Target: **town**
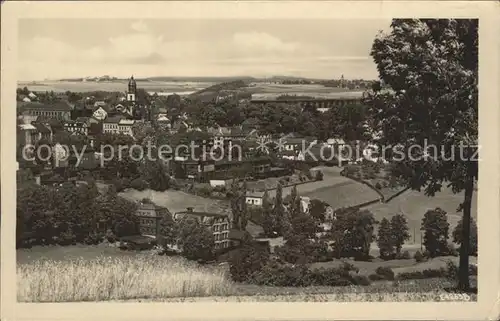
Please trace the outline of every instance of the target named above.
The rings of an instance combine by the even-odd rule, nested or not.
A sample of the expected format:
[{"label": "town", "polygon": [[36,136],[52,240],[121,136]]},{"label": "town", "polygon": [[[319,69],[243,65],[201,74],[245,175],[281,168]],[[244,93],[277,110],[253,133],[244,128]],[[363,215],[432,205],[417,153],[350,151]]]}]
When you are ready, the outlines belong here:
[{"label": "town", "polygon": [[[196,90],[164,93],[160,80],[134,74],[127,78],[110,76],[55,80],[49,85],[38,82],[17,84],[17,222],[18,274],[23,275],[23,300],[31,302],[58,300],[68,301],[126,299],[130,297],[193,297],[212,296],[257,295],[261,289],[273,288],[270,293],[316,293],[318,287],[327,287],[325,294],[343,293],[356,286],[362,291],[408,295],[404,300],[435,300],[436,292],[457,286],[467,293],[475,290],[477,279],[477,162],[458,160],[445,170],[442,163],[429,161],[425,150],[397,162],[395,144],[404,148],[425,142],[450,144],[450,131],[393,107],[406,102],[400,97],[414,88],[382,73],[377,80],[349,79],[343,75],[330,79],[314,79],[305,77],[237,78],[211,82]],[[79,273],[80,277],[63,276],[72,289],[90,274],[102,275],[104,284],[119,277],[110,271],[141,267],[135,290],[118,294],[89,296],[85,292],[52,287],[51,280],[38,280],[34,257],[42,260],[52,252],[64,253],[60,258]],[[384,69],[383,55],[376,38],[372,55],[380,70]],[[167,273],[180,276],[166,285],[154,281]],[[462,165],[472,167],[464,182],[457,178]],[[462,125],[477,135],[477,121]],[[76,88],[84,83],[86,90],[54,89],[67,85]],[[44,270],[61,268],[47,261]],[[102,256],[112,258],[112,263],[100,261]],[[463,219],[466,211],[470,217],[466,225]],[[477,72],[477,64],[465,67]],[[411,91],[412,100],[421,93]]]}]

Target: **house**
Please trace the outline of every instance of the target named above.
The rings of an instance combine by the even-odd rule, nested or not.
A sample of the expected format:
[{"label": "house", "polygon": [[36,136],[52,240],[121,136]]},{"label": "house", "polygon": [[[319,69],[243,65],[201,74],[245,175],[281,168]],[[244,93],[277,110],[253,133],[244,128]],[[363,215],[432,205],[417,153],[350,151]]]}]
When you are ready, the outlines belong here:
[{"label": "house", "polygon": [[22,123],[17,125],[17,142],[20,147],[23,147],[27,145],[35,145],[38,140],[39,134],[38,136],[37,130],[35,126],[29,123]]},{"label": "house", "polygon": [[28,96],[32,101],[37,99],[36,93],[35,95],[33,92],[30,92],[28,95]]},{"label": "house", "polygon": [[60,101],[50,104],[45,104],[36,102],[22,103],[19,107],[20,111],[25,115],[40,116],[44,116],[50,118],[62,120],[71,120],[71,113],[72,109],[67,103],[62,101]]},{"label": "house", "polygon": [[68,120],[64,122],[64,129],[69,132],[72,133],[79,133],[84,135],[88,135],[89,130],[90,126],[90,121],[88,117],[79,117],[75,120]]},{"label": "house", "polygon": [[120,134],[128,135],[129,136],[133,136],[132,127],[135,123],[135,121],[133,120],[125,119],[124,117],[118,116],[113,116],[115,117],[110,117],[104,120],[103,125],[103,133]]},{"label": "house", "polygon": [[107,111],[102,107],[104,106],[98,106],[96,110],[93,112],[92,117],[100,121],[103,121],[108,115]]},{"label": "house", "polygon": [[141,234],[155,238],[159,237],[159,222],[163,216],[169,212],[167,208],[159,206],[151,202],[141,202],[138,207],[136,211],[136,215],[139,220],[139,230]]},{"label": "house", "polygon": [[194,211],[193,207],[188,207],[186,211],[179,212],[175,213],[174,218],[176,220],[187,219],[194,219],[203,224],[212,231],[215,241],[215,248],[220,249],[227,248],[231,246],[231,242],[229,238],[230,226],[230,220],[228,216],[223,214],[203,212]]},{"label": "house", "polygon": [[264,192],[253,192],[249,191],[246,194],[246,196],[245,200],[246,204],[254,206],[262,206],[263,204],[263,202]]},{"label": "house", "polygon": [[301,151],[308,148],[310,146],[317,143],[317,140],[313,138],[307,137],[291,137],[289,138],[282,138],[282,143],[285,151],[292,151],[296,152]]},{"label": "house", "polygon": [[38,134],[38,141],[43,139],[45,140],[52,141],[53,133],[51,127],[50,129],[50,125],[37,122],[32,122],[32,125],[35,127]]}]

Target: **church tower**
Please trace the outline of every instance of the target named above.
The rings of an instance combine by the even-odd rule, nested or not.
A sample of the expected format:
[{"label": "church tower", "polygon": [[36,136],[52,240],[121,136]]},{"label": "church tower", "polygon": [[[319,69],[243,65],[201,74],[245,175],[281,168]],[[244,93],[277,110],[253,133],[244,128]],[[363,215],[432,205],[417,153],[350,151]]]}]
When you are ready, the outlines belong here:
[{"label": "church tower", "polygon": [[135,103],[136,99],[136,93],[137,89],[136,82],[133,76],[131,76],[131,77],[128,84],[127,98],[127,102]]}]

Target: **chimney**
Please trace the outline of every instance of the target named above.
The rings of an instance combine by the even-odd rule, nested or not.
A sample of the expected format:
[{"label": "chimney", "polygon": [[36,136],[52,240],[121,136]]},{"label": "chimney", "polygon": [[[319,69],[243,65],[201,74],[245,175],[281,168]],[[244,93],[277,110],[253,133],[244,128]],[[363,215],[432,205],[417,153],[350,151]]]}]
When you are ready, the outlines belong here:
[{"label": "chimney", "polygon": [[192,213],[193,211],[193,207],[187,207],[187,212]]}]

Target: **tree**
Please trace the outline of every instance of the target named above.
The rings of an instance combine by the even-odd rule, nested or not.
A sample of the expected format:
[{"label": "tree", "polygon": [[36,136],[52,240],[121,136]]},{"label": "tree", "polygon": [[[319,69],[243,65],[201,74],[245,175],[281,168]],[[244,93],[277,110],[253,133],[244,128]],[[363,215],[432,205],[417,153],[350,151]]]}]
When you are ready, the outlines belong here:
[{"label": "tree", "polygon": [[233,228],[240,230],[245,230],[248,222],[246,204],[246,183],[243,183],[243,186],[240,186],[240,183],[235,179],[232,183],[230,192],[231,198],[231,206],[233,217],[232,222]]},{"label": "tree", "polygon": [[272,203],[269,196],[267,189],[264,193],[263,197],[262,206],[262,226],[264,230],[264,234],[269,237],[271,237],[275,236],[276,226],[277,222],[276,221],[276,217],[273,215],[275,214],[273,210]]},{"label": "tree", "polygon": [[193,219],[188,219],[180,221],[179,245],[181,246],[183,255],[190,260],[196,260],[204,262],[213,259],[215,246],[215,240],[212,232],[205,226],[197,220]]},{"label": "tree", "polygon": [[309,215],[310,215],[314,218],[320,222],[325,222],[326,218],[326,211],[329,205],[327,203],[317,199],[312,199],[309,204]]},{"label": "tree", "polygon": [[390,233],[392,236],[394,246],[396,250],[396,254],[399,255],[401,252],[402,246],[406,240],[410,239],[408,224],[406,219],[402,214],[397,214],[392,217],[390,223]]},{"label": "tree", "polygon": [[279,235],[283,235],[288,228],[290,223],[286,214],[285,209],[283,203],[283,195],[282,184],[278,183],[274,200],[273,215],[276,221],[276,225],[277,231]]},{"label": "tree", "polygon": [[[381,86],[375,86],[364,102],[370,106],[371,127],[380,133],[380,143],[386,146],[397,146],[407,155],[412,155],[398,162],[396,174],[408,186],[416,190],[425,189],[426,194],[433,196],[445,183],[456,193],[464,191],[464,200],[459,210],[463,210],[464,224],[462,240],[470,240],[470,221],[472,196],[477,175],[478,100],[478,19],[394,19],[391,25],[391,33],[378,36],[373,43],[371,54],[377,66],[380,79],[392,90],[388,92]],[[461,243],[458,289],[465,291],[469,288],[469,241]],[[432,145],[440,147],[438,153],[413,148],[410,153],[411,145],[426,146]]]},{"label": "tree", "polygon": [[336,257],[355,257],[365,259],[369,257],[370,244],[376,239],[373,234],[374,230],[374,226],[377,222],[374,218],[373,214],[367,210],[360,210],[356,207],[351,208],[342,208],[335,211],[335,218],[332,223],[332,227],[328,232],[334,241],[333,246]]},{"label": "tree", "polygon": [[428,210],[425,214],[422,220],[422,226],[421,228],[424,232],[424,241],[423,243],[426,249],[430,254],[431,257],[435,257],[441,255],[446,255],[448,251],[448,242],[447,244],[449,229],[449,224],[447,221],[447,214],[444,210],[437,208],[433,210]]},{"label": "tree", "polygon": [[[477,225],[475,221],[471,216],[470,228],[469,249],[469,255],[477,256],[478,247],[477,226]],[[463,229],[463,217],[458,223],[452,233],[453,241],[454,243],[459,244],[461,245],[462,241]]]},{"label": "tree", "polygon": [[391,233],[391,224],[387,218],[383,218],[380,223],[378,233],[377,240],[377,244],[379,248],[381,258],[384,259],[392,258],[394,255],[394,250],[395,250],[393,242],[394,240]]},{"label": "tree", "polygon": [[168,211],[164,211],[159,221],[159,244],[165,248],[169,245],[175,244],[177,238],[176,231],[176,224],[173,219],[172,214]]},{"label": "tree", "polygon": [[248,281],[252,278],[253,274],[260,271],[265,265],[268,261],[270,256],[268,251],[267,251],[261,247],[254,244],[247,243],[242,247],[234,252],[232,254],[229,261],[231,278],[237,282],[243,282]]}]

